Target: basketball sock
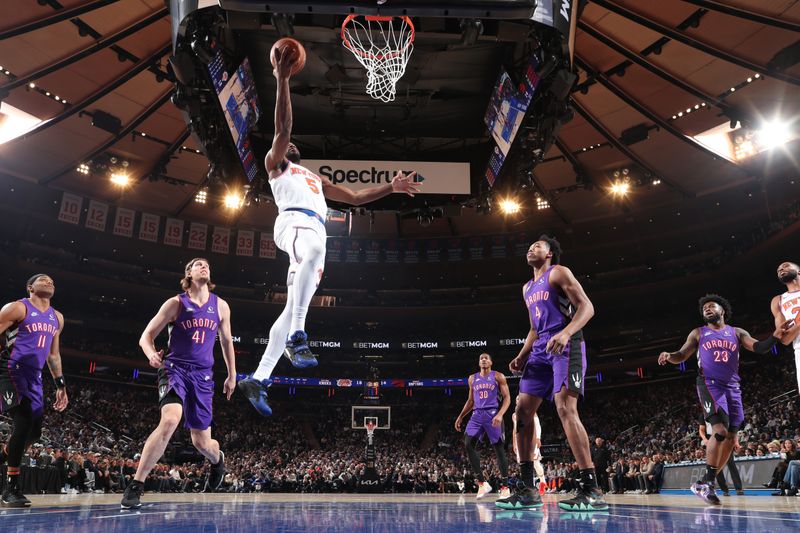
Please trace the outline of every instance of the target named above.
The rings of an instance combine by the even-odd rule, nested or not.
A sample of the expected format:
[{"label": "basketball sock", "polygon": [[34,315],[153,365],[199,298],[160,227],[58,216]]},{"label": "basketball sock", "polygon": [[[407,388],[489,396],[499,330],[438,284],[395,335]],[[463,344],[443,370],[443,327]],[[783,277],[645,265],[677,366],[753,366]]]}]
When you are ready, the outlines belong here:
[{"label": "basketball sock", "polygon": [[18,483],[20,468],[18,467],[13,467],[9,466],[7,474],[7,485],[6,490],[12,490],[18,488]]},{"label": "basketball sock", "polygon": [[294,303],[292,312],[289,335],[299,330],[305,332],[305,322],[309,304],[318,286],[324,265],[325,245],[313,232],[305,230],[296,241],[296,253],[300,262],[293,281],[294,293]]},{"label": "basketball sock", "polygon": [[589,468],[585,469],[580,469],[580,485],[582,489],[588,491],[597,488],[597,483],[595,469],[593,468]]},{"label": "basketball sock", "polygon": [[713,484],[717,474],[717,468],[707,464],[705,477],[703,478],[703,482],[710,483],[708,484]]},{"label": "basketball sock", "polygon": [[532,461],[523,461],[520,463],[521,475],[521,481],[527,486],[525,487],[531,489],[535,486],[534,483],[534,467]]},{"label": "basketball sock", "polygon": [[268,344],[262,357],[258,367],[253,374],[253,378],[260,381],[269,378],[282,355],[286,345],[286,340],[289,334],[293,296],[293,285],[288,287],[287,303],[283,311],[273,324],[270,330]]}]

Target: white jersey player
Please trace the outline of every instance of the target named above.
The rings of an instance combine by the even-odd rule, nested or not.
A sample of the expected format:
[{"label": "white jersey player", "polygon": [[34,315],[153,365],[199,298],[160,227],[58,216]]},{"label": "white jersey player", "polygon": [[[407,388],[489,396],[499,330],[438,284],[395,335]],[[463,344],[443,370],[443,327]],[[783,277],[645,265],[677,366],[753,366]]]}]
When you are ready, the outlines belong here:
[{"label": "white jersey player", "polygon": [[776,327],[781,327],[788,321],[793,321],[785,330],[785,334],[781,337],[781,341],[784,345],[793,344],[798,385],[798,391],[800,391],[800,280],[798,276],[800,269],[796,263],[788,262],[782,262],[777,269],[778,279],[786,285],[787,291],[773,298],[771,304],[771,308],[775,321]]},{"label": "white jersey player", "polygon": [[[546,483],[544,469],[541,460],[541,453],[540,453],[542,429],[538,415],[534,413],[534,429],[533,452],[533,459],[534,469],[538,478],[538,484]],[[512,443],[512,447],[517,459],[518,464],[521,463],[519,452],[516,444],[517,428],[517,424],[516,413],[512,413],[513,430]]]},{"label": "white jersey player", "polygon": [[305,325],[308,307],[323,274],[326,245],[325,217],[327,212],[326,198],[351,205],[361,205],[399,191],[412,197],[419,190],[413,172],[406,177],[400,170],[390,182],[356,192],[317,175],[300,165],[300,152],[291,141],[292,117],[289,83],[290,73],[296,58],[294,48],[275,49],[276,66],[273,73],[277,80],[277,91],[275,111],[275,132],[272,146],[265,159],[265,165],[279,214],[275,221],[274,234],[276,245],[290,256],[290,265],[287,278],[287,300],[285,308],[270,329],[268,345],[257,370],[249,377],[239,382],[238,386],[257,410],[264,416],[270,416],[272,411],[267,402],[267,389],[271,383],[269,379],[282,353],[299,369],[318,365],[316,357],[309,348]]}]

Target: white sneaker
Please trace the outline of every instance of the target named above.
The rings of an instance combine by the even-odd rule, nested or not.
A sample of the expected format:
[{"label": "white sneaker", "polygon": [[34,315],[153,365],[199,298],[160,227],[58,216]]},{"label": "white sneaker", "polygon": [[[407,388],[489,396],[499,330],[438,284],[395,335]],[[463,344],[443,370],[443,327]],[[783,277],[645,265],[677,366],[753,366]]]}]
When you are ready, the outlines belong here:
[{"label": "white sneaker", "polygon": [[491,486],[488,482],[479,482],[479,486],[477,494],[475,499],[481,499],[488,494],[492,492],[493,488]]},{"label": "white sneaker", "polygon": [[498,496],[499,499],[503,499],[510,498],[511,494],[510,490],[508,487],[504,486],[500,489]]}]

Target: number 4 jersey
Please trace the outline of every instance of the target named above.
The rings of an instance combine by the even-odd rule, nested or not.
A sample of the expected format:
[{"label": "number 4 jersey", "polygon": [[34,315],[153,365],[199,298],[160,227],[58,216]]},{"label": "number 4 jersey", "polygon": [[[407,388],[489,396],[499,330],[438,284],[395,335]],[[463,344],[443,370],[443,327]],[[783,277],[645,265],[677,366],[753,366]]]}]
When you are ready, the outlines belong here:
[{"label": "number 4 jersey", "polygon": [[314,173],[302,166],[288,161],[287,166],[281,174],[269,180],[275,202],[280,212],[289,208],[306,209],[316,212],[324,220],[327,214],[327,206],[323,191],[321,178]]},{"label": "number 4 jersey", "polygon": [[181,309],[177,319],[169,326],[169,353],[165,359],[171,362],[185,364],[200,368],[211,368],[213,364],[213,351],[220,319],[217,296],[209,292],[209,298],[203,306],[199,306],[190,300],[189,295],[185,293],[178,296],[180,301]]},{"label": "number 4 jersey", "polygon": [[698,352],[698,364],[701,375],[705,378],[725,383],[738,383],[740,379],[738,374],[739,360],[739,344],[735,328],[730,325],[718,330],[703,325],[700,329],[700,338]]}]

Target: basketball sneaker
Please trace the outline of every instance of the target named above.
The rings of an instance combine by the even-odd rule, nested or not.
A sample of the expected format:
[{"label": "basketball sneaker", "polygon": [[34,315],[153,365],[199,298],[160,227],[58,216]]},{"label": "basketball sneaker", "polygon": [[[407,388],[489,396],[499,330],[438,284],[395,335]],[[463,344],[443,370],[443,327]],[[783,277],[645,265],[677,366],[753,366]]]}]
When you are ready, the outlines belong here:
[{"label": "basketball sneaker", "polygon": [[488,494],[492,492],[493,488],[488,482],[484,481],[485,482],[478,482],[478,491],[476,497],[477,500],[484,498]]},{"label": "basketball sneaker", "polygon": [[318,362],[315,354],[312,353],[308,345],[308,339],[307,335],[304,331],[298,330],[292,334],[287,342],[284,352],[284,356],[287,357],[296,368],[305,368],[317,366]]},{"label": "basketball sneaker", "polygon": [[224,453],[220,450],[219,453],[219,459],[218,463],[212,465],[209,472],[203,492],[214,492],[219,489],[224,479],[225,471]]},{"label": "basketball sneaker", "polygon": [[510,497],[511,495],[510,489],[506,486],[501,486],[501,487],[498,494],[499,499],[505,499]]},{"label": "basketball sneaker", "polygon": [[595,488],[588,489],[578,489],[577,495],[573,498],[557,502],[560,508],[568,511],[586,512],[591,511],[608,511],[608,504],[603,500],[603,495],[599,488]]},{"label": "basketball sneaker", "polygon": [[136,509],[141,507],[140,499],[144,492],[144,483],[134,480],[126,487],[121,504],[121,509]]},{"label": "basketball sneaker", "polygon": [[523,509],[529,509],[542,507],[543,503],[541,497],[538,492],[528,487],[522,482],[518,482],[514,491],[509,497],[496,500],[495,505],[501,508],[510,510]]},{"label": "basketball sneaker", "polygon": [[267,401],[268,397],[268,387],[272,384],[272,380],[268,378],[260,381],[250,376],[238,381],[237,386],[244,395],[250,402],[260,415],[267,417],[272,415],[272,410]]},{"label": "basketball sneaker", "polygon": [[31,501],[24,496],[18,486],[9,486],[3,493],[0,502],[3,507],[18,508],[27,507],[31,505]]},{"label": "basketball sneaker", "polygon": [[720,505],[721,503],[715,492],[715,491],[712,485],[708,483],[698,481],[692,484],[690,488],[693,493],[707,503],[714,505]]}]

